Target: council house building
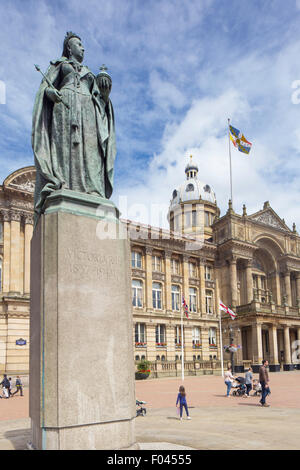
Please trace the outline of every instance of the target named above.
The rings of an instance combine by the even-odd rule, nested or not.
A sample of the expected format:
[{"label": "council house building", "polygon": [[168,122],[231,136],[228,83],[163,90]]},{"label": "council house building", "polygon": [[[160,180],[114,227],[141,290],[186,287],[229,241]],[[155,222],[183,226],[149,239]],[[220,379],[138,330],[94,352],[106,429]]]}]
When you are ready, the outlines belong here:
[{"label": "council house building", "polygon": [[[294,225],[291,230],[267,202],[255,214],[248,214],[245,205],[241,214],[235,213],[230,200],[227,212],[221,217],[214,191],[209,184],[198,179],[198,167],[191,158],[185,169],[182,184],[172,191],[168,215],[170,231],[125,220],[130,236],[131,249],[132,307],[134,358],[136,362],[145,359],[151,362],[152,376],[181,375],[181,354],[183,341],[186,374],[221,373],[220,315],[219,304],[220,300],[238,315],[234,321],[226,313],[222,312],[222,345],[229,346],[232,338],[237,350],[234,361],[240,372],[251,365],[256,369],[263,358],[270,360],[270,371],[289,370],[299,366],[293,345],[300,337],[300,238]],[[31,166],[18,170],[7,176],[0,189],[0,373],[29,375],[30,244],[33,231],[33,196],[35,180],[35,168]],[[188,303],[188,318],[184,315],[183,339],[181,333],[182,298]],[[224,352],[225,363],[230,362],[230,354]]]}]

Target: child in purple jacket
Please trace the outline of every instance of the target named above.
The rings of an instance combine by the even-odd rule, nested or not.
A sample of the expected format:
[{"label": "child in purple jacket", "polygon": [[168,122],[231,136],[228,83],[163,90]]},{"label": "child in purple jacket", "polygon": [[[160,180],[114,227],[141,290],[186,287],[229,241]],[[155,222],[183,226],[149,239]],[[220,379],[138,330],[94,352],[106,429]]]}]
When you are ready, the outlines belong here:
[{"label": "child in purple jacket", "polygon": [[180,406],[180,420],[182,420],[182,415],[183,407],[185,408],[187,419],[191,419],[189,415],[188,408],[186,400],[186,395],[185,388],[182,386],[180,386],[178,396],[177,395],[176,407],[178,407],[178,402]]}]

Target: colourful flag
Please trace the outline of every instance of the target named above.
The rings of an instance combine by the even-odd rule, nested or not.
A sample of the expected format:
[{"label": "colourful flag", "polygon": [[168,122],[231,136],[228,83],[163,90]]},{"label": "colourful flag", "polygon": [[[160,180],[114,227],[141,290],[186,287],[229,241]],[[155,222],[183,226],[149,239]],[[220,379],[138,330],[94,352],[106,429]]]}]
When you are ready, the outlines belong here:
[{"label": "colourful flag", "polygon": [[224,311],[230,315],[233,320],[236,318],[236,313],[235,313],[224,304],[220,301],[220,310]]},{"label": "colourful flag", "polygon": [[229,131],[230,139],[235,147],[240,151],[247,154],[250,152],[252,145],[239,130],[230,125],[229,126]]},{"label": "colourful flag", "polygon": [[188,310],[188,306],[183,296],[182,298],[182,304],[186,317],[189,318]]}]

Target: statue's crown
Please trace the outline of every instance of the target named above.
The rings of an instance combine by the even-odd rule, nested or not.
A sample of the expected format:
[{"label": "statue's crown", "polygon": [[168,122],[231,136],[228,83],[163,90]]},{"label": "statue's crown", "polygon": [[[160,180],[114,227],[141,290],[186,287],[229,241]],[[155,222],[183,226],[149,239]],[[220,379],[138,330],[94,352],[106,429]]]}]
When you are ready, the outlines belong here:
[{"label": "statue's crown", "polygon": [[68,42],[70,39],[75,37],[81,40],[81,39],[77,34],[72,32],[73,31],[68,31],[64,39],[63,48],[63,55],[66,55],[67,48],[68,44]]}]

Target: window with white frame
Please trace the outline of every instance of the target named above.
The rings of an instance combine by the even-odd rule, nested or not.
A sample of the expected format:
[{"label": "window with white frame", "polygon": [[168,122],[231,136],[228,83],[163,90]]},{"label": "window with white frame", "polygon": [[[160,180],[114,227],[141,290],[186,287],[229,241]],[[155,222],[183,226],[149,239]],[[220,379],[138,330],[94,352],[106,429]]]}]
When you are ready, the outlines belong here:
[{"label": "window with white frame", "polygon": [[152,269],[153,271],[157,271],[161,272],[162,268],[162,260],[161,256],[155,255],[153,255],[152,258]]},{"label": "window with white frame", "polygon": [[133,279],[132,282],[132,305],[135,307],[142,307],[143,305],[143,285],[142,281]]},{"label": "window with white frame", "polygon": [[212,267],[208,265],[206,265],[205,268],[205,280],[211,281],[212,279]]},{"label": "window with white frame", "polygon": [[161,324],[157,325],[156,326],[156,344],[159,345],[165,345],[166,343],[166,329],[165,325]]},{"label": "window with white frame", "polygon": [[206,313],[209,314],[213,314],[213,294],[211,290],[206,290],[205,300],[206,302]]},{"label": "window with white frame", "polygon": [[180,287],[177,285],[172,285],[171,289],[172,301],[172,310],[176,311],[180,311]]},{"label": "window with white frame", "polygon": [[161,309],[162,307],[162,285],[161,283],[153,282],[152,285],[152,292],[153,304],[153,308],[157,309]]},{"label": "window with white frame", "polygon": [[193,347],[196,348],[200,346],[201,344],[201,336],[200,327],[193,327],[192,333],[192,337]]},{"label": "window with white frame", "polygon": [[189,277],[196,277],[196,264],[192,262],[190,262],[188,263],[189,271]]},{"label": "window with white frame", "polygon": [[133,268],[142,268],[142,257],[141,253],[140,253],[136,251],[132,251],[131,254],[131,263]]},{"label": "window with white frame", "polygon": [[135,343],[146,343],[146,325],[143,323],[136,323],[135,326]]},{"label": "window with white frame", "polygon": [[179,274],[180,272],[180,264],[178,259],[176,259],[172,258],[171,261],[171,270],[172,274]]},{"label": "window with white frame", "polygon": [[194,312],[194,314],[197,310],[197,289],[193,287],[190,287],[189,290],[189,308],[190,312]]},{"label": "window with white frame", "polygon": [[178,324],[175,328],[175,345],[181,345],[181,326],[178,326]]},{"label": "window with white frame", "polygon": [[216,328],[211,327],[210,329],[209,327],[209,345],[211,346],[215,346],[217,345],[216,336]]}]

